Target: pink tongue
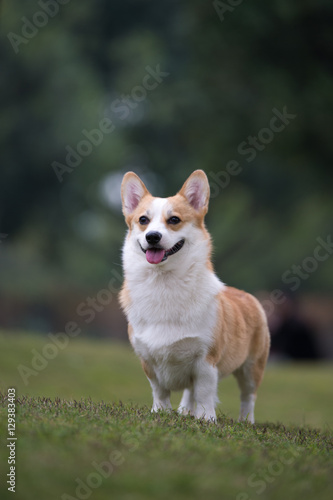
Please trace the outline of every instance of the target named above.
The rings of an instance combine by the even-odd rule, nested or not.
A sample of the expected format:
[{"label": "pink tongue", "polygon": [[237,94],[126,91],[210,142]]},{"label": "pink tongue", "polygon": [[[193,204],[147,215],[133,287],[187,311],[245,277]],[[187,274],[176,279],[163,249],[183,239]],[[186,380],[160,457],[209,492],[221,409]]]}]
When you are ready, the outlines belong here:
[{"label": "pink tongue", "polygon": [[165,250],[161,249],[148,249],[146,252],[146,258],[148,262],[152,264],[156,264],[160,263],[163,259],[165,255]]}]

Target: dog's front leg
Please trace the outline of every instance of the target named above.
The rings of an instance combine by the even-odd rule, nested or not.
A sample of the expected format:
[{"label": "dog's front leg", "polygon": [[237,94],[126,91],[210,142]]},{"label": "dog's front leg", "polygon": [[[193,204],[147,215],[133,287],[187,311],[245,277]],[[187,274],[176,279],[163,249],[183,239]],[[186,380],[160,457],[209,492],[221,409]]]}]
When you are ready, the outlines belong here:
[{"label": "dog's front leg", "polygon": [[207,420],[216,421],[215,405],[218,400],[217,395],[218,373],[217,368],[213,366],[206,361],[200,361],[196,367],[194,383],[194,397],[196,404],[195,417],[199,418],[203,417]]},{"label": "dog's front leg", "polygon": [[163,388],[159,385],[157,381],[149,379],[150,384],[151,384],[153,395],[153,401],[152,412],[156,412],[159,410],[168,409],[172,409],[172,407],[170,401],[170,391],[167,390]]}]

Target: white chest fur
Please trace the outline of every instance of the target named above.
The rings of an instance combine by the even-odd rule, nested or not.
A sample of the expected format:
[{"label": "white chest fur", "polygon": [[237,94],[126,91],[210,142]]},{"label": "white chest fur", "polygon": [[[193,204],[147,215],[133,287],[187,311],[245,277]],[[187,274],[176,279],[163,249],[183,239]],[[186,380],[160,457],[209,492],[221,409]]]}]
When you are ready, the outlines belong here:
[{"label": "white chest fur", "polygon": [[193,372],[193,366],[200,359],[205,358],[213,340],[213,335],[217,320],[217,295],[224,285],[220,282],[213,272],[200,262],[195,262],[186,269],[166,271],[148,266],[127,270],[126,275],[127,285],[130,293],[131,303],[127,311],[128,319],[133,329],[132,343],[136,353],[152,367],[161,385],[170,390],[180,390],[188,386]]}]

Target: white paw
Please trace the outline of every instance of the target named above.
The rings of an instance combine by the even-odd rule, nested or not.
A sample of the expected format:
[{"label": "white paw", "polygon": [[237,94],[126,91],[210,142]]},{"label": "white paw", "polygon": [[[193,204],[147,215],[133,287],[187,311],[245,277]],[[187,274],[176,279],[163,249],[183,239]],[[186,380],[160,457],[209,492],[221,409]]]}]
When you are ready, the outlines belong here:
[{"label": "white paw", "polygon": [[181,406],[180,406],[177,411],[179,411],[177,412],[183,415],[189,415],[194,416],[194,413],[192,409],[190,408],[185,407]]},{"label": "white paw", "polygon": [[151,410],[151,413],[156,413],[160,411],[172,411],[172,407],[168,405],[160,405],[154,404]]},{"label": "white paw", "polygon": [[203,418],[207,421],[216,422],[216,416],[215,409],[209,410],[205,410],[202,406],[201,409],[197,409],[197,410],[195,414],[196,418]]},{"label": "white paw", "polygon": [[244,416],[239,416],[238,421],[240,422],[244,422],[246,421],[252,424],[254,424],[255,423],[254,416],[248,415]]}]

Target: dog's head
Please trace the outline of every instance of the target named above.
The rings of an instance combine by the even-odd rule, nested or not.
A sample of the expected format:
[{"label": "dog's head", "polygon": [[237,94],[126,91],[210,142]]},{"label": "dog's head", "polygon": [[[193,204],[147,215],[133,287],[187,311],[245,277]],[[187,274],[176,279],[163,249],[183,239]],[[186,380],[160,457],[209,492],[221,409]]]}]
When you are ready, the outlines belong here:
[{"label": "dog's head", "polygon": [[142,181],[135,173],[131,172],[126,173],[123,179],[121,189],[123,213],[129,229],[127,240],[131,242],[131,247],[137,255],[150,265],[164,266],[167,262],[183,260],[182,256],[187,250],[203,241],[209,240],[209,236],[204,226],[204,217],[207,212],[210,192],[207,176],[202,170],[196,170],[186,181],[181,189],[175,196],[167,198],[156,198],[151,195]]}]

